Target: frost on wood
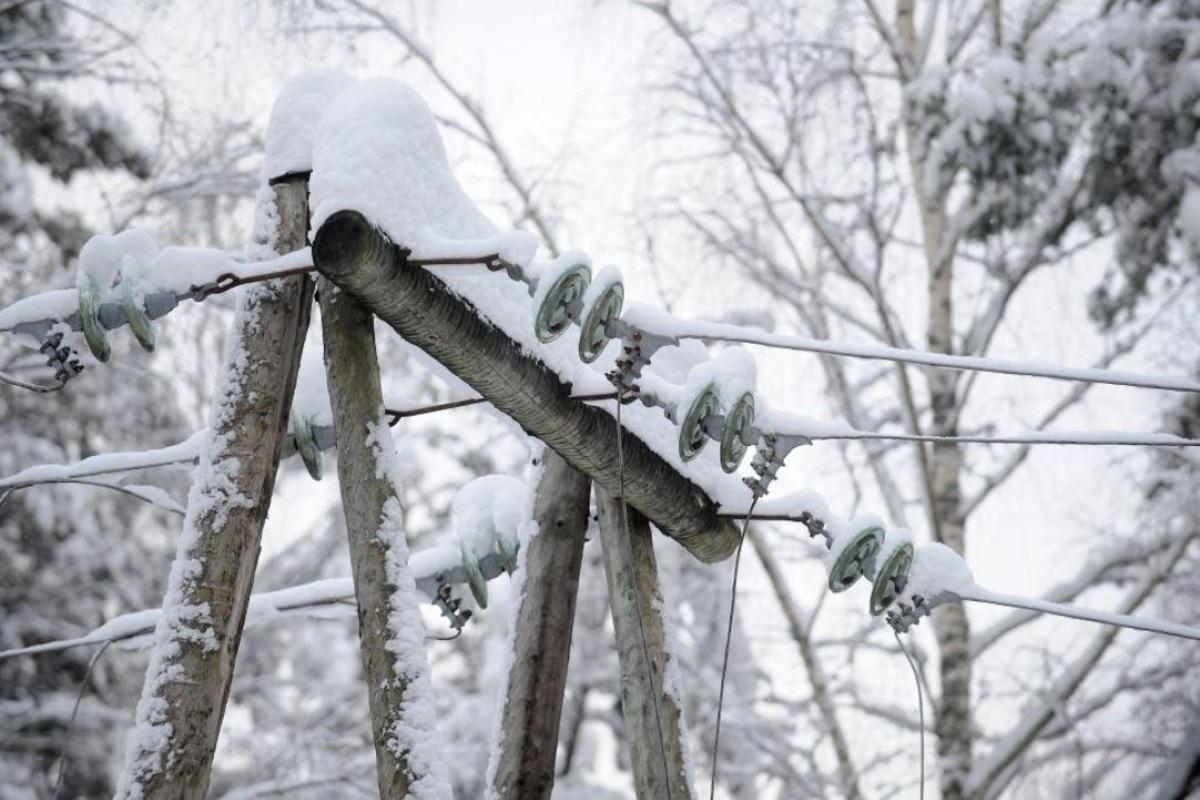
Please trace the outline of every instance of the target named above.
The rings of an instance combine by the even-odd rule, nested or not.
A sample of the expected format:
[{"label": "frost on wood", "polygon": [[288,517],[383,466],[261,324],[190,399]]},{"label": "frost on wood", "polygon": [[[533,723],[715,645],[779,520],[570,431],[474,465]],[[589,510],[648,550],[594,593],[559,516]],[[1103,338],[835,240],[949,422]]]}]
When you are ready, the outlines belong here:
[{"label": "frost on wood", "polygon": [[367,447],[374,456],[376,476],[388,483],[392,495],[384,504],[374,543],[383,555],[387,580],[387,650],[391,655],[394,684],[399,693],[399,705],[390,716],[390,727],[386,732],[386,745],[396,757],[408,765],[410,776],[408,791],[413,800],[444,800],[451,796],[445,764],[436,744],[436,709],[424,647],[424,631],[418,608],[419,599],[409,564],[409,553],[403,525],[403,513],[398,499],[400,470],[389,429],[381,412],[379,419],[368,428]]},{"label": "frost on wood", "polygon": [[[234,330],[211,415],[207,441],[201,449],[147,673],[118,786],[118,798],[157,797],[168,783],[197,797],[205,791],[243,619],[247,609],[260,536],[280,451],[282,428],[295,376],[296,351],[307,323],[306,294],[297,280],[267,282],[239,293]],[[248,247],[249,258],[271,258],[282,226],[274,193],[265,187],[258,197],[255,235]]]},{"label": "frost on wood", "polygon": [[436,742],[436,711],[424,649],[424,635],[403,523],[400,488],[401,471],[384,413],[372,317],[347,295],[323,281],[320,296],[328,392],[338,450],[337,468],[359,615],[360,650],[366,681],[380,797],[392,798],[448,798],[451,792],[446,769]]}]

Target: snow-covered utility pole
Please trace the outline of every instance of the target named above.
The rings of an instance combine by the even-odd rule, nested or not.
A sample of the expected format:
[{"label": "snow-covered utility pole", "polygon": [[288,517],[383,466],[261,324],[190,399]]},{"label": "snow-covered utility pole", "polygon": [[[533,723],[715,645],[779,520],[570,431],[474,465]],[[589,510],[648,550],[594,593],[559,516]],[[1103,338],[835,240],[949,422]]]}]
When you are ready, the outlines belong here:
[{"label": "snow-covered utility pole", "polygon": [[[494,405],[608,491],[619,492],[620,471],[615,445],[618,426],[611,414],[570,398],[570,388],[552,371],[482,317],[427,269],[405,268],[399,250],[359,212],[340,210],[324,222],[314,236],[314,263],[319,271],[413,344],[430,354]],[[731,521],[718,517],[715,503],[638,438],[622,430],[624,457],[624,494],[629,503],[703,562],[719,561],[734,553],[739,535]]]},{"label": "snow-covered utility pole", "polygon": [[649,520],[632,507],[622,508],[622,501],[597,486],[596,493],[601,538],[620,669],[622,710],[628,733],[637,798],[666,798],[690,800],[695,797],[688,768],[687,743],[678,688],[672,674],[678,667],[670,662],[673,656],[668,650],[662,599],[659,588]]},{"label": "snow-covered utility pole", "polygon": [[548,799],[553,788],[559,729],[588,516],[588,504],[591,482],[548,447],[542,454],[534,505],[534,521],[538,528],[521,550],[517,581],[519,586],[510,634],[512,653],[490,780],[490,791],[497,800]]},{"label": "snow-covered utility pole", "polygon": [[368,693],[380,797],[386,800],[414,797],[450,800],[450,790],[444,766],[433,742],[436,714],[424,648],[424,634],[404,530],[394,446],[383,408],[381,384],[372,315],[327,281],[321,281],[320,301],[330,402],[336,439],[338,475],[348,535],[358,610],[360,645]]},{"label": "snow-covered utility pole", "polygon": [[[312,279],[301,276],[276,280],[241,291],[233,338],[210,421],[210,435],[191,486],[188,506],[147,673],[117,793],[120,798],[205,798],[260,548],[260,539],[289,422],[290,407],[312,303]],[[252,257],[268,258],[304,247],[307,227],[307,180],[299,176],[281,180],[260,193]]]}]

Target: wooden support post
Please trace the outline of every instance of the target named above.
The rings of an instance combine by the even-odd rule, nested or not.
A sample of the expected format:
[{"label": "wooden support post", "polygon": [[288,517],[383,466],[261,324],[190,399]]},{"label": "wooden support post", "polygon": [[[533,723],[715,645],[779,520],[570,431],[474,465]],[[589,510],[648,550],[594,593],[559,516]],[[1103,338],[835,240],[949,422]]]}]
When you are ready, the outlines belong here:
[{"label": "wooden support post", "polygon": [[[622,709],[628,732],[636,793],[639,800],[693,800],[694,794],[686,767],[686,738],[679,699],[663,685],[669,656],[665,639],[665,625],[649,522],[636,509],[628,508],[628,531],[622,518],[621,502],[599,487],[596,492],[600,532],[620,666]],[[647,671],[647,650],[651,667]]]},{"label": "wooden support post", "polygon": [[[211,439],[197,469],[161,619],[117,794],[121,798],[205,798],[208,789],[214,752],[229,691],[283,442],[286,438],[292,398],[312,303],[313,280],[301,275],[244,291],[235,337],[210,425]],[[273,187],[278,223],[269,243],[276,252],[285,253],[305,246],[307,227],[307,181],[300,178],[278,183]]]},{"label": "wooden support post", "polygon": [[554,452],[546,448],[535,498],[534,516],[538,529],[522,552],[523,583],[515,615],[515,630],[509,635],[514,649],[502,713],[501,734],[490,783],[496,800],[548,800],[553,786],[560,721],[587,523],[590,480]]},{"label": "wooden support post", "polygon": [[414,795],[449,798],[450,794],[440,757],[430,751],[435,718],[423,648],[424,635],[412,578],[408,571],[408,550],[401,523],[392,445],[383,410],[382,394],[372,316],[351,297],[322,279],[319,292],[324,338],[325,360],[337,450],[337,469],[349,540],[359,622],[361,652],[368,691],[380,797],[384,800],[399,800]]},{"label": "wooden support post", "polygon": [[[486,320],[426,269],[405,267],[398,250],[359,213],[344,210],[331,216],[316,234],[313,247],[315,264],[322,274],[415,345],[424,350],[575,467],[610,492],[618,492],[619,467],[615,445],[618,429],[611,413],[570,399],[571,389],[557,375]],[[624,454],[624,493],[626,500],[702,561],[719,561],[732,554],[738,543],[738,531],[730,520],[718,518],[716,503],[638,438],[622,430]],[[508,280],[500,274],[494,280]]]}]

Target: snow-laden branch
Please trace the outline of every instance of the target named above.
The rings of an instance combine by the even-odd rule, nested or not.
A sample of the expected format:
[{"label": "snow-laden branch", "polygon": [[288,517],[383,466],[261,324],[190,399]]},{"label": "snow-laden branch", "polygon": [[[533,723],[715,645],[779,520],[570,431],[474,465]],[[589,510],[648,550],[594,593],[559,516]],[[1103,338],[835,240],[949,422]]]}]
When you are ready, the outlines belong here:
[{"label": "snow-laden branch", "polygon": [[204,429],[193,434],[182,442],[159,449],[136,451],[124,451],[94,455],[69,465],[54,465],[48,464],[29,467],[5,478],[0,478],[0,489],[22,488],[42,483],[61,482],[129,472],[144,469],[195,462],[208,436],[208,430]]},{"label": "snow-laden branch", "polygon": [[[89,486],[113,490],[181,516],[187,511],[164,490],[157,486],[137,484],[123,484],[113,480],[78,478],[40,480],[37,484],[72,484]],[[17,489],[26,487],[15,487],[0,492],[0,506],[2,506]]]}]

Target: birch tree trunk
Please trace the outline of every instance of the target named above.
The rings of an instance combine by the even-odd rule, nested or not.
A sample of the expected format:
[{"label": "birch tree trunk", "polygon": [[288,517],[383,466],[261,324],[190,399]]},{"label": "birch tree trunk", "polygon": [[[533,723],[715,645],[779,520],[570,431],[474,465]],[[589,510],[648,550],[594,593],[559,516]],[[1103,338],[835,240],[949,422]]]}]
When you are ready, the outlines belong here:
[{"label": "birch tree trunk", "polygon": [[329,282],[321,280],[320,296],[326,367],[337,450],[337,468],[347,528],[358,611],[360,646],[368,693],[380,797],[385,800],[451,798],[445,767],[433,743],[436,715],[424,649],[424,636],[413,577],[408,569],[408,550],[403,528],[394,445],[385,419],[372,315]]},{"label": "birch tree trunk", "polygon": [[[972,768],[973,754],[971,688],[970,625],[962,604],[947,604],[935,610],[933,622],[939,649],[940,694],[935,721],[943,800],[960,800]],[[919,134],[911,120],[906,120],[906,141],[911,181],[919,211],[927,270],[928,327],[927,342],[930,352],[950,354],[954,348],[954,287],[955,243],[946,240],[947,224],[946,198],[931,194],[925,182],[926,169],[917,145]],[[952,442],[934,442],[928,474],[921,475],[929,487],[933,533],[940,541],[965,557],[965,516],[963,510],[962,472],[963,458],[961,446]],[[932,369],[927,371],[932,436],[952,437],[958,434],[958,372]],[[915,64],[919,49],[914,0],[898,0],[896,23],[902,49],[899,66]]]},{"label": "birch tree trunk", "polygon": [[524,547],[521,556],[522,585],[514,615],[515,628],[511,635],[513,652],[502,713],[500,741],[494,743],[496,767],[490,783],[492,796],[509,800],[531,800],[549,798],[553,787],[558,738],[588,514],[590,480],[547,447],[536,493],[534,510],[537,532]]},{"label": "birch tree trunk", "polygon": [[[636,793],[639,800],[692,800],[694,796],[688,768],[686,735],[678,690],[669,676],[677,669],[667,651],[665,625],[649,521],[632,507],[627,507],[628,531],[624,526],[622,503],[597,486],[596,495],[603,552],[620,667],[622,708],[628,732]],[[650,663],[647,672],[647,649]]]},{"label": "birch tree trunk", "polygon": [[[939,760],[942,768],[942,793],[944,800],[957,800],[962,796],[963,784],[972,769],[973,746],[971,726],[971,686],[972,664],[969,651],[970,627],[963,604],[947,604],[935,610],[933,621],[940,653],[939,663],[941,694],[936,721]],[[928,265],[927,293],[929,306],[928,345],[932,352],[949,353],[953,352],[953,256],[942,253],[941,238],[945,224],[945,210],[938,200],[924,197],[924,192],[918,190]],[[962,476],[963,456],[961,446],[952,442],[940,441],[932,444],[931,474],[927,478],[931,487],[935,532],[945,544],[965,557],[965,518],[962,505]],[[930,433],[935,436],[952,437],[958,435],[958,373],[946,370],[929,370],[928,375],[931,415]],[[921,183],[921,165],[914,158],[911,176],[915,184]]]},{"label": "birch tree trunk", "polygon": [[[200,459],[189,495],[188,508],[137,713],[117,791],[117,798],[205,798],[259,553],[261,535],[272,494],[282,445],[286,436],[293,393],[312,302],[312,281],[303,275],[242,289],[233,339],[211,417],[209,444]],[[306,245],[307,181],[299,179],[282,182],[260,194],[257,223],[258,258],[289,252]]]}]

